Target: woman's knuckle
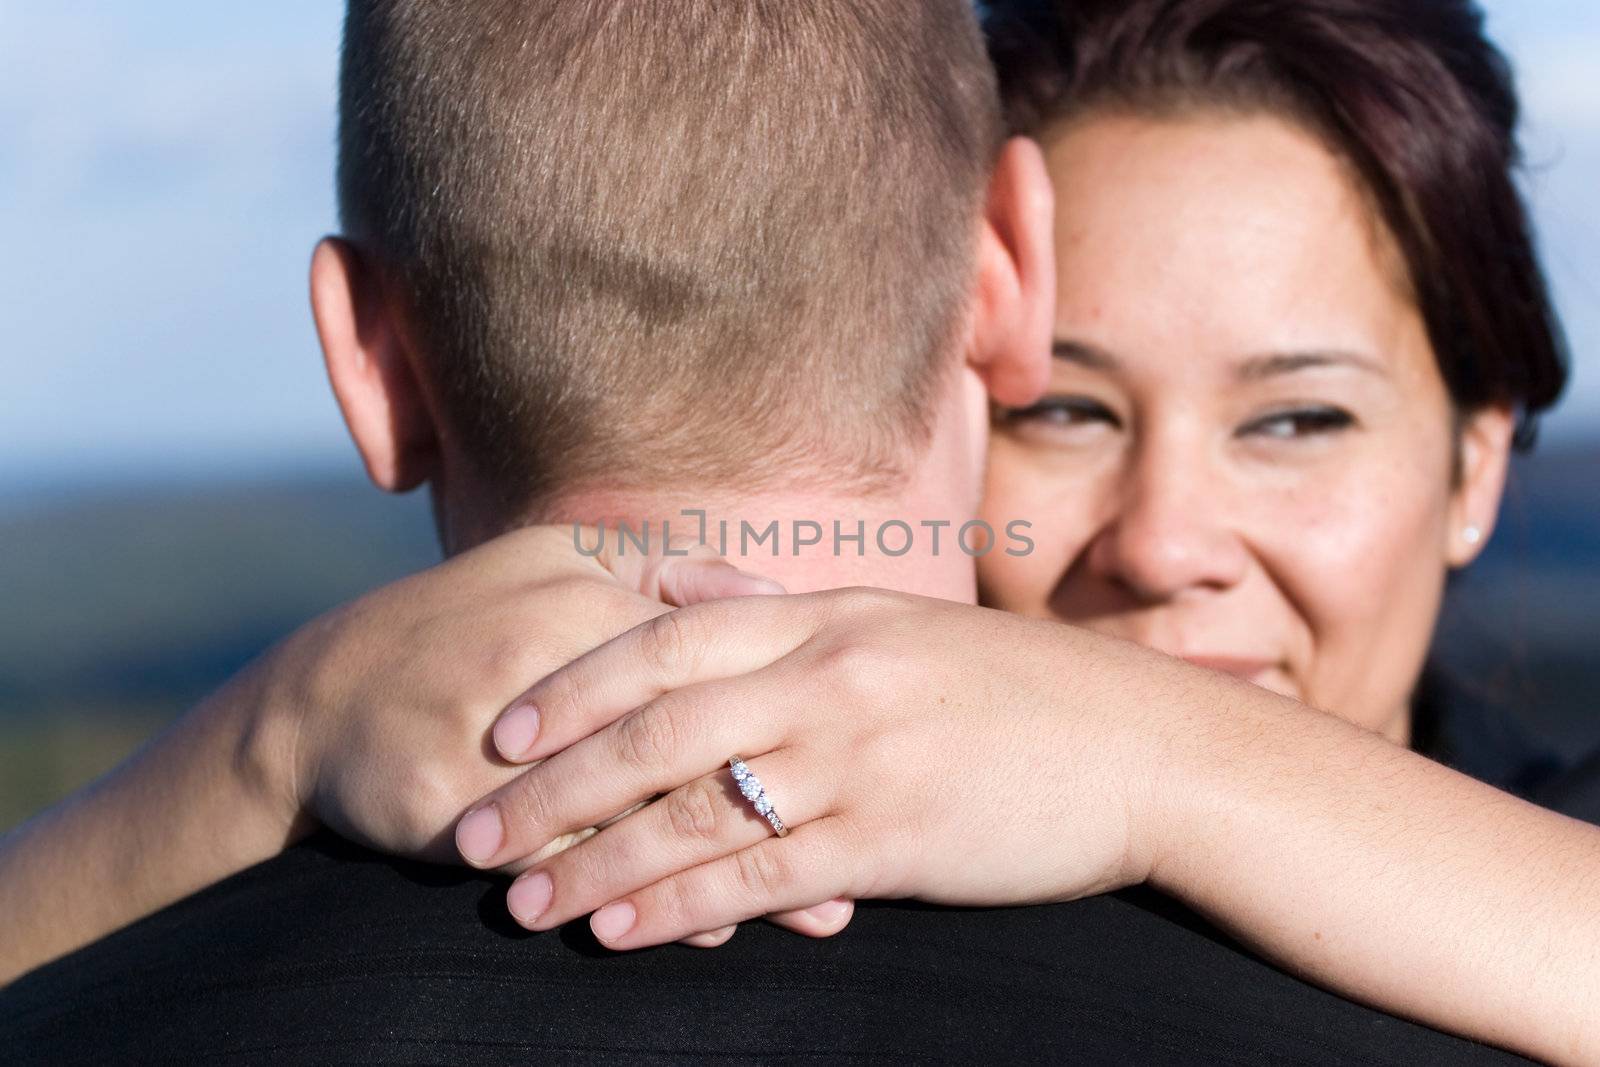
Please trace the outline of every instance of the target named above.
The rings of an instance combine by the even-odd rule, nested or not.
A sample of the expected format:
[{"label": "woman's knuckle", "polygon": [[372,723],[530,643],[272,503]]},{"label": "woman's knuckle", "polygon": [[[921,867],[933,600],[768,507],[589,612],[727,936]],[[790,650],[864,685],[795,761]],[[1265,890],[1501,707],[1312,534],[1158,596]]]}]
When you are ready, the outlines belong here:
[{"label": "woman's knuckle", "polygon": [[599,582],[588,576],[574,575],[568,574],[540,583],[539,592],[541,596],[551,602],[580,606],[598,595],[609,587],[609,583]]},{"label": "woman's knuckle", "polygon": [[622,586],[609,583],[592,589],[581,605],[583,616],[588,620],[585,626],[585,637],[593,647],[624,634],[654,617],[665,612],[664,606]]},{"label": "woman's knuckle", "polygon": [[503,831],[507,839],[527,840],[539,834],[549,808],[543,792],[535,782],[532,776],[525,775],[497,799],[503,819]]},{"label": "woman's knuckle", "polygon": [[825,658],[825,669],[829,678],[847,693],[859,695],[872,692],[879,685],[892,665],[877,647],[857,641],[849,641],[839,645],[828,652]]},{"label": "woman's knuckle", "polygon": [[668,758],[675,748],[676,730],[673,717],[660,708],[654,706],[635,713],[622,721],[618,726],[616,748],[618,758],[626,765],[637,768],[655,767]]},{"label": "woman's knuckle", "polygon": [[666,802],[669,826],[677,837],[693,840],[717,840],[723,825],[723,798],[715,785],[702,781],[693,783],[669,795]]},{"label": "woman's knuckle", "polygon": [[784,886],[787,876],[784,863],[775,850],[756,847],[742,850],[735,855],[735,873],[741,893],[750,901],[761,901],[767,899]]},{"label": "woman's knuckle", "polygon": [[644,902],[653,919],[653,925],[666,929],[696,929],[699,925],[696,921],[696,911],[706,903],[704,892],[692,884],[692,878],[676,877],[659,883],[647,891]]},{"label": "woman's knuckle", "polygon": [[428,840],[447,826],[460,808],[458,786],[442,767],[418,761],[389,781],[394,787],[396,822],[401,833],[413,842]]},{"label": "woman's knuckle", "polygon": [[890,590],[869,586],[859,586],[848,590],[848,601],[858,610],[886,610],[900,603],[900,595]]},{"label": "woman's knuckle", "polygon": [[523,675],[523,662],[528,650],[528,645],[516,635],[502,630],[483,638],[478,653],[481,658],[477,672],[481,680],[489,686],[500,688],[511,678]]},{"label": "woman's knuckle", "polygon": [[562,735],[578,737],[587,734],[584,707],[580,697],[581,689],[564,670],[536,681],[517,702],[524,700],[538,710],[540,735]]},{"label": "woman's knuckle", "polygon": [[678,611],[671,611],[650,620],[641,632],[640,653],[647,665],[659,674],[673,674],[685,667],[689,649],[687,629]]}]

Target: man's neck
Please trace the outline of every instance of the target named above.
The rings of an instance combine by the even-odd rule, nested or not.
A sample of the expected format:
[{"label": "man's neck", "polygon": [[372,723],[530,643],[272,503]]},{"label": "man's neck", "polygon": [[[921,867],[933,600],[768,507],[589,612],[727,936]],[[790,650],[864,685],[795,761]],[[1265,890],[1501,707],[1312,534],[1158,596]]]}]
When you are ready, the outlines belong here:
[{"label": "man's neck", "polygon": [[[975,522],[988,435],[988,398],[982,381],[967,367],[949,376],[935,404],[930,440],[901,485],[871,494],[840,488],[825,470],[782,489],[763,491],[675,487],[635,491],[573,486],[539,502],[537,522],[575,524],[591,529],[573,532],[581,550],[595,555],[601,535],[615,552],[663,551],[670,536],[672,550],[704,540],[741,568],[778,580],[793,593],[863,584],[969,603],[976,602],[975,554],[1010,548],[1007,530],[988,530]],[[443,480],[435,485],[436,516],[447,552],[458,551],[520,522],[486,521],[469,503],[489,495],[458,477],[452,493]],[[445,496],[456,506],[439,509]]]},{"label": "man's neck", "polygon": [[982,545],[983,533],[977,528],[962,529],[971,519],[971,505],[956,506],[942,494],[907,492],[869,498],[816,492],[734,496],[726,492],[656,492],[642,493],[579,493],[562,496],[545,514],[588,528],[573,535],[581,551],[597,552],[602,536],[612,552],[664,551],[669,539],[674,552],[703,540],[740,568],[780,581],[791,593],[867,585],[970,603],[977,600],[972,552]]}]

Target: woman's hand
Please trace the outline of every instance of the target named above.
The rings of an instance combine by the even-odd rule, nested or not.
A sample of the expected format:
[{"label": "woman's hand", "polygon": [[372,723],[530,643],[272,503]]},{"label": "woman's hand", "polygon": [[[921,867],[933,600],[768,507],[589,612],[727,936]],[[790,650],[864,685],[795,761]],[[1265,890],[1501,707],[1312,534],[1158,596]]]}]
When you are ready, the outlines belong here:
[{"label": "woman's hand", "polygon": [[[513,531],[424,572],[386,586],[310,624],[275,651],[263,671],[268,695],[253,707],[282,710],[253,732],[254,766],[288,771],[263,774],[291,818],[312,819],[382,852],[456,863],[449,832],[467,805],[522,770],[498,758],[487,733],[498,712],[529,684],[584,652],[669,609],[724,597],[782,593],[781,585],[735,569],[706,546],[674,543],[674,555],[619,553],[615,538],[594,558],[577,553],[571,527],[539,527]],[[847,903],[769,916],[792,931],[817,936],[841,930],[852,914]],[[593,833],[592,827],[577,828],[548,842],[540,853],[503,866],[512,873]],[[693,934],[688,943],[707,948],[725,942],[734,932],[732,925]]]},{"label": "woman's hand", "polygon": [[252,758],[286,818],[304,812],[346,836],[382,851],[432,860],[455,861],[448,832],[467,802],[508,779],[514,770],[495,756],[487,731],[509,698],[567,661],[673,606],[718,596],[782,590],[772,583],[743,574],[706,551],[686,557],[584,556],[575,550],[570,527],[538,527],[513,531],[430,569],[388,585],[314,621],[289,637],[258,665],[261,695],[255,703],[249,736]]},{"label": "woman's hand", "polygon": [[[1136,696],[1180,664],[1140,649],[1061,626],[954,603],[874,590],[842,591],[711,603],[659,616],[539,682],[506,713],[495,736],[532,742],[502,756],[521,761],[550,757],[476,807],[457,834],[470,863],[496,867],[540,852],[549,841],[662,792],[667,795],[520,875],[507,896],[511,912],[525,927],[545,929],[600,908],[591,922],[602,943],[630,949],[831,897],[904,897],[975,906],[1064,900],[1144,880],[1158,845],[1151,836],[1164,724]],[[781,839],[736,788],[727,762],[741,754],[791,831]]]}]

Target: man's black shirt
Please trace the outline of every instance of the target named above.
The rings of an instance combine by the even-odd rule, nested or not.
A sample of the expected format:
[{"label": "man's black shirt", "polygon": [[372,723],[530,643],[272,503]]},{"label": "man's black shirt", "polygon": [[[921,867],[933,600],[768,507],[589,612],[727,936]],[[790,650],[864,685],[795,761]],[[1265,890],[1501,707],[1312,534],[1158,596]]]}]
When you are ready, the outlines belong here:
[{"label": "man's black shirt", "polygon": [[0,1058],[9,1063],[529,1063],[589,1061],[648,1063],[693,1059],[773,1063],[932,1060],[1169,1064],[1427,1064],[1525,1062],[1344,1001],[1261,963],[1167,899],[1143,890],[1057,905],[991,909],[946,908],[909,902],[861,902],[851,926],[831,939],[809,939],[760,922],[746,923],[726,946],[710,951],[670,945],[619,955],[596,945],[583,919],[538,935],[516,927],[504,912],[504,880],[479,873],[392,860],[323,834],[20,980],[0,994]]}]

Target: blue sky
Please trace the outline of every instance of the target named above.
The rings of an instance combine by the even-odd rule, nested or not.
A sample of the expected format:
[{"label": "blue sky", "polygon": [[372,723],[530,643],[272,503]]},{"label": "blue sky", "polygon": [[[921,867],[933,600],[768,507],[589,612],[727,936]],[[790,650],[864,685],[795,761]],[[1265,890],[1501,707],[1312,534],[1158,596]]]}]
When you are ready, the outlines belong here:
[{"label": "blue sky", "polygon": [[[214,1],[0,0],[0,398],[0,488],[145,475],[214,474],[306,465],[354,467],[353,454],[325,385],[305,299],[305,271],[312,243],[334,225],[331,183],[336,53],[341,5],[333,0],[275,0],[270,4],[219,4]],[[1528,116],[1529,186],[1549,268],[1576,352],[1576,383],[1562,412],[1548,422],[1548,441],[1600,438],[1600,82],[1600,4],[1590,0],[1490,0],[1491,29],[1519,67]]]}]

